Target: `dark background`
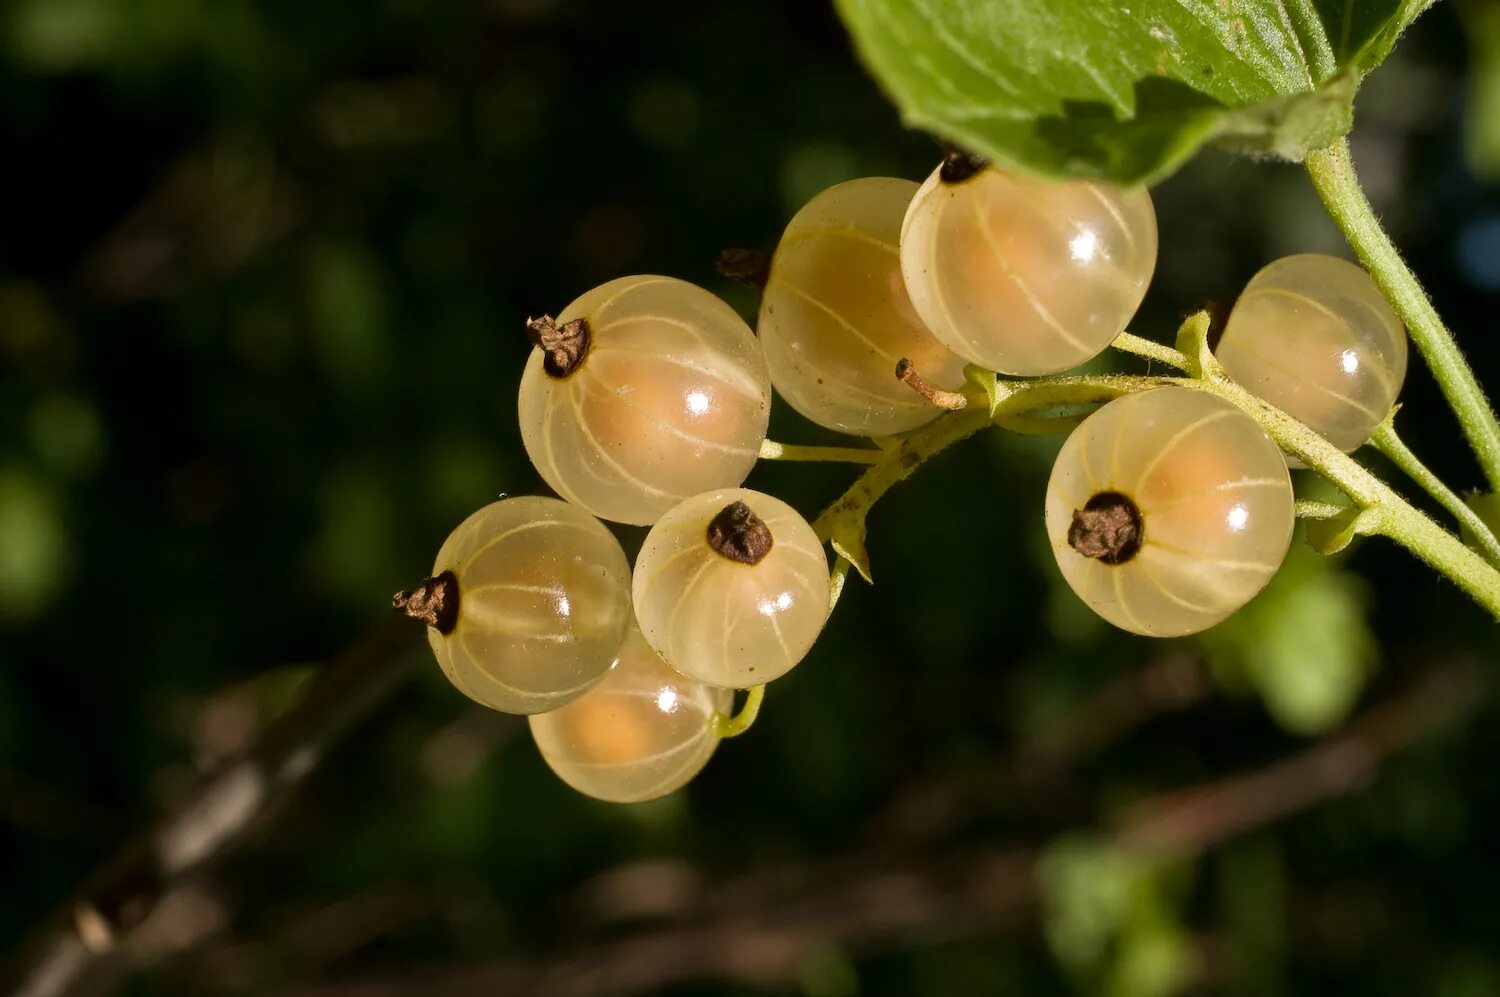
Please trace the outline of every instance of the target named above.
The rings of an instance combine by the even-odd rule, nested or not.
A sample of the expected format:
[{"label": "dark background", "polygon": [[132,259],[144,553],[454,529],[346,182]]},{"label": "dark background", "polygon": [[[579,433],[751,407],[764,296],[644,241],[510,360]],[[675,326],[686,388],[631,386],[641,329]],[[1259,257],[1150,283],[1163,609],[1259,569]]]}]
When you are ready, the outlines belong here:
[{"label": "dark background", "polygon": [[[670,273],[718,290],[749,315],[754,301],[711,268],[722,246],[770,247],[796,207],[827,184],[865,174],[923,177],[936,161],[933,143],[902,128],[823,3],[772,2],[8,0],[0,19],[0,942],[18,944],[120,847],[290,706],[317,665],[381,622],[392,592],[421,579],[451,526],[498,494],[542,490],[520,447],[513,401],[526,350],[521,321],[622,273]],[[467,704],[424,657],[416,677],[353,730],[297,793],[268,810],[241,848],[176,886],[95,989],[166,995],[484,993],[1108,994],[1135,997],[1197,992],[1481,995],[1500,992],[1495,623],[1392,545],[1372,540],[1332,563],[1299,550],[1267,595],[1203,641],[1150,642],[1109,631],[1062,586],[1041,534],[1041,492],[1058,441],[995,433],[935,459],[870,517],[875,588],[854,582],[808,661],[773,687],[754,731],[725,745],[688,791],[638,808],[593,803],[550,777],[521,725]],[[1500,156],[1500,18],[1491,4],[1450,4],[1428,13],[1362,92],[1353,144],[1369,193],[1485,381],[1500,377],[1500,187],[1481,179]],[[1167,340],[1180,317],[1209,299],[1229,300],[1260,265],[1285,252],[1343,250],[1300,170],[1208,153],[1155,190],[1163,249],[1137,332]],[[1412,446],[1459,488],[1481,481],[1428,375],[1414,356],[1400,425]],[[759,467],[750,481],[813,514],[852,477],[846,467]],[[779,407],[773,437],[823,443],[828,437]]]}]

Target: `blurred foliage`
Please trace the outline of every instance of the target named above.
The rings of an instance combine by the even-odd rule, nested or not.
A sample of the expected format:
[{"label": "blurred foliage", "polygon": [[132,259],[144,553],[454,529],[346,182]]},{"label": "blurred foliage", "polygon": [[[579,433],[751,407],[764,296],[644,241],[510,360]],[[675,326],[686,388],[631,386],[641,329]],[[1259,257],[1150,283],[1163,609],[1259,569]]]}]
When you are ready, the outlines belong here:
[{"label": "blurred foliage", "polygon": [[1120,997],[1158,997],[1179,992],[1192,974],[1192,942],[1179,918],[1186,870],[1178,869],[1103,841],[1079,836],[1065,837],[1050,845],[1039,864],[1038,875],[1043,896],[1043,916],[1048,941],[1062,964],[1079,978],[1081,992]]},{"label": "blurred foliage", "polygon": [[1460,7],[1460,13],[1466,25],[1471,49],[1472,67],[1469,85],[1466,131],[1466,146],[1469,166],[1477,176],[1487,181],[1500,180],[1500,4],[1480,1],[1467,3]]},{"label": "blurred foliage", "polygon": [[[0,7],[0,127],[8,205],[0,251],[0,840],[6,856],[0,936],[11,943],[208,766],[242,748],[293,700],[312,669],[382,619],[390,593],[425,575],[440,540],[465,514],[499,494],[539,491],[514,425],[524,319],[624,272],[666,272],[705,284],[750,314],[752,297],[712,272],[723,246],[770,247],[799,203],[825,185],[863,173],[924,177],[935,156],[858,68],[832,10],[791,0],[625,5],[583,0],[377,0],[361,4],[180,0],[14,0]],[[754,731],[725,745],[689,791],[640,808],[597,805],[552,779],[518,724],[467,706],[432,667],[328,758],[312,783],[212,877],[195,947],[132,980],[135,993],[221,997],[590,951],[651,917],[600,911],[596,898],[608,872],[677,862],[692,884],[750,871],[797,880],[862,849],[896,848],[934,866],[970,843],[1051,843],[1039,882],[1046,903],[1003,925],[942,924],[865,944],[821,946],[782,987],[694,983],[671,992],[853,994],[1284,992],[1472,995],[1500,989],[1500,917],[1488,901],[1500,791],[1491,775],[1500,725],[1487,697],[1475,722],[1424,739],[1357,792],[1211,852],[1186,869],[1147,868],[1111,850],[1102,828],[1140,797],[1268,765],[1361,706],[1402,695],[1418,675],[1472,658],[1495,664],[1495,628],[1453,590],[1378,539],[1327,562],[1302,551],[1258,602],[1207,641],[1148,642],[1115,632],[1081,607],[1058,578],[1040,526],[1040,500],[1058,439],[994,434],[946,453],[876,507],[867,542],[878,585],[854,579],[810,660],[772,688]],[[1487,335],[1500,291],[1500,193],[1468,165],[1480,68],[1458,58],[1487,14],[1478,4],[1428,13],[1361,93],[1354,149],[1376,205],[1490,384],[1500,383],[1500,342]],[[1137,331],[1162,338],[1203,301],[1228,300],[1267,259],[1292,251],[1339,251],[1338,237],[1297,170],[1209,153],[1154,190],[1164,248]],[[1414,449],[1458,489],[1479,481],[1428,377],[1412,370],[1402,427]],[[1209,656],[1223,684],[1122,712],[1112,691],[1167,662]],[[750,479],[812,514],[846,484],[850,468],[772,464]],[[781,406],[771,432],[792,443],[830,440]],[[635,900],[668,905],[672,890],[653,886]]]},{"label": "blurred foliage", "polygon": [[1203,634],[1200,639],[1220,681],[1229,686],[1249,687],[1259,693],[1272,716],[1288,731],[1309,735],[1329,730],[1348,718],[1376,663],[1379,651],[1364,612],[1368,601],[1363,580],[1301,543],[1295,543],[1282,569],[1251,603],[1224,623]]}]

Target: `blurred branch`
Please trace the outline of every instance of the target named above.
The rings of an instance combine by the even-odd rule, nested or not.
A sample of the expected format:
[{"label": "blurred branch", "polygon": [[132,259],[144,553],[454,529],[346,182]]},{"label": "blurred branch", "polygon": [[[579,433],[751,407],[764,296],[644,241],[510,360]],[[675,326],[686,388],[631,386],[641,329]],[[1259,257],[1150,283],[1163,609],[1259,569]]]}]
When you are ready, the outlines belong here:
[{"label": "blurred branch", "polygon": [[18,997],[66,997],[109,968],[108,964],[166,898],[180,893],[177,887],[240,841],[271,805],[306,779],[340,737],[376,708],[415,669],[419,631],[404,620],[391,620],[351,647],[318,675],[298,704],[265,732],[260,741],[242,756],[212,772],[169,816],[106,864],[87,887],[44,925],[0,979],[0,991]]},{"label": "blurred branch", "polygon": [[920,783],[898,793],[875,821],[875,834],[899,839],[932,838],[955,830],[978,810],[992,808],[998,799],[1024,796],[1033,807],[1038,795],[1058,787],[1069,769],[1101,753],[1158,717],[1191,709],[1207,700],[1215,690],[1203,664],[1191,655],[1168,652],[1141,667],[1127,669],[1051,722],[997,763],[980,766],[976,774],[962,782]]},{"label": "blurred branch", "polygon": [[1163,794],[1129,808],[1120,826],[1119,841],[1126,846],[1153,851],[1200,851],[1203,842],[1225,840],[1357,790],[1373,781],[1383,760],[1440,722],[1461,715],[1476,704],[1483,686],[1476,667],[1457,665],[1430,672],[1403,696],[1374,707],[1310,749],[1259,770],[1177,792]]},{"label": "blurred branch", "polygon": [[[703,885],[692,870],[671,862],[644,863],[606,872],[581,891],[585,905],[636,925],[624,935],[545,959],[480,968],[442,969],[316,985],[292,992],[292,997],[461,997],[522,992],[530,997],[643,994],[691,980],[713,978],[751,985],[796,980],[812,959],[832,948],[865,951],[977,934],[1013,921],[1035,903],[1034,848],[1013,846],[870,852],[821,864],[746,873],[712,887]],[[1440,724],[1455,720],[1479,703],[1479,671],[1464,664],[1436,670],[1404,694],[1368,711],[1335,735],[1266,768],[1149,798],[1123,811],[1113,839],[1121,846],[1186,857],[1367,786],[1385,760]]]}]

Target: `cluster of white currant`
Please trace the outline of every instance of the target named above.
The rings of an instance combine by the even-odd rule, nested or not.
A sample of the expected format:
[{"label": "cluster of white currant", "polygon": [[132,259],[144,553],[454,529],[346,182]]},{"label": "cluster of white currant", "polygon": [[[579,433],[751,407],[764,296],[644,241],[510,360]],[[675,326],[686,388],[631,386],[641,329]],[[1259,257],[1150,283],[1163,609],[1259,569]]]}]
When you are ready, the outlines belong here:
[{"label": "cluster of white currant", "polygon": [[[887,177],[850,181],[819,194],[792,219],[765,274],[757,337],[732,309],[705,290],[666,276],[621,277],[585,293],[557,316],[527,323],[535,346],[520,384],[519,413],[524,445],[541,476],[562,498],[508,497],[473,513],[443,544],[428,582],[396,597],[396,607],[427,624],[431,646],[451,683],[482,705],[530,716],[531,733],[548,765],[571,786],[604,800],[641,801],[675,790],[702,769],[718,742],[713,719],[730,711],[734,690],[761,686],[794,668],[814,643],[830,610],[830,571],[819,536],[798,512],[770,495],[740,488],[764,444],[772,387],[809,420],[847,434],[881,438],[914,430],[943,413],[910,384],[962,385],[967,364],[1012,375],[1049,375],[1087,362],[1117,338],[1139,306],[1154,269],[1158,238],[1147,191],[1021,177],[956,154],[921,185]],[[1047,491],[1045,520],[1064,578],[1097,613],[1125,629],[1156,636],[1189,634],[1215,624],[1254,596],[1280,564],[1293,532],[1293,497],[1286,461],[1251,418],[1208,393],[1173,386],[1122,397],[1085,419],[1062,447]],[[1341,446],[1358,447],[1392,406],[1405,371],[1404,329],[1362,269],[1326,256],[1296,256],[1271,264],[1250,282],[1230,315],[1216,353],[1231,376]],[[651,526],[633,568],[602,520]]]}]

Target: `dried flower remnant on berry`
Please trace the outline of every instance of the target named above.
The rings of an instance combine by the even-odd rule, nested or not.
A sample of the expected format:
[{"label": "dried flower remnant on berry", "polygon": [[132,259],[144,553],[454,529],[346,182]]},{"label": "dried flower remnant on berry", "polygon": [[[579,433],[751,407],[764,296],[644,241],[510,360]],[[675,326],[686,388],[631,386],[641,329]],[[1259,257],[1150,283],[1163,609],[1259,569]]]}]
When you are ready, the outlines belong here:
[{"label": "dried flower remnant on berry", "polygon": [[764,290],[771,274],[772,254],[763,251],[741,248],[728,248],[720,252],[715,264],[715,269],[719,274],[756,291]]},{"label": "dried flower remnant on berry", "polygon": [[970,179],[990,166],[989,159],[954,148],[948,152],[939,170],[940,179],[947,184],[958,184]]},{"label": "dried flower remnant on berry", "polygon": [[552,322],[562,332],[575,322],[587,333],[586,353],[569,376],[556,376],[570,361],[572,346],[566,338],[531,350],[517,396],[519,422],[525,451],[547,484],[563,498],[604,519],[647,526],[679,502],[708,490],[739,485],[757,461],[770,413],[771,382],[760,344],[742,317],[710,292],[672,277],[636,275],[605,282],[572,301]]},{"label": "dried flower remnant on berry", "polygon": [[635,615],[646,640],[668,664],[682,674],[716,688],[749,688],[779,678],[803,659],[826,623],[830,604],[830,574],[822,543],[810,524],[790,506],[771,495],[747,489],[723,489],[697,495],[668,511],[648,532],[636,560],[632,580]]},{"label": "dried flower remnant on berry", "polygon": [[947,390],[936,387],[924,378],[909,359],[902,357],[895,367],[894,375],[897,380],[913,389],[924,399],[939,408],[954,411],[964,408],[967,404],[967,398],[960,392]]},{"label": "dried flower remnant on berry", "polygon": [[722,509],[708,524],[706,531],[707,542],[714,551],[727,558],[748,565],[758,564],[771,550],[774,542],[771,532],[762,519],[743,501],[735,501]]},{"label": "dried flower remnant on berry", "polygon": [[565,378],[571,375],[582,363],[586,357],[591,343],[591,333],[587,319],[579,318],[568,322],[559,327],[551,316],[544,315],[539,318],[528,320],[526,327],[528,337],[544,354],[544,371],[553,378]]},{"label": "dried flower remnant on berry", "polygon": [[1081,510],[1075,510],[1067,538],[1070,546],[1084,556],[1109,565],[1118,565],[1127,562],[1140,550],[1143,532],[1140,510],[1130,498],[1118,492],[1101,492],[1091,497]]},{"label": "dried flower remnant on berry", "polygon": [[452,632],[457,622],[459,606],[459,589],[457,579],[452,571],[445,571],[440,574],[430,578],[414,589],[397,593],[392,600],[392,608],[435,629],[445,636]]},{"label": "dried flower remnant on berry", "polygon": [[899,244],[901,225],[919,185],[905,179],[869,177],[840,183],[818,194],[795,214],[780,239],[758,312],[758,333],[776,391],[798,412],[817,424],[859,437],[890,436],[910,431],[939,417],[940,411],[890,377],[898,357],[909,357],[932,382],[944,389],[962,386],[964,361],[942,344],[919,318],[907,292],[901,268]]}]

